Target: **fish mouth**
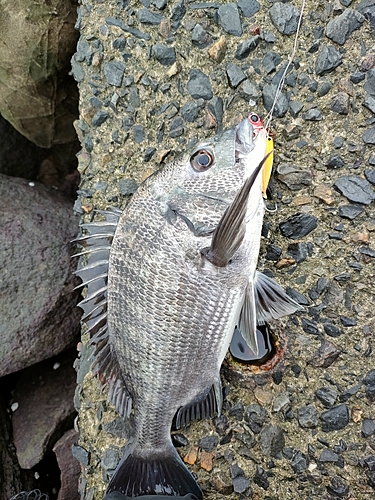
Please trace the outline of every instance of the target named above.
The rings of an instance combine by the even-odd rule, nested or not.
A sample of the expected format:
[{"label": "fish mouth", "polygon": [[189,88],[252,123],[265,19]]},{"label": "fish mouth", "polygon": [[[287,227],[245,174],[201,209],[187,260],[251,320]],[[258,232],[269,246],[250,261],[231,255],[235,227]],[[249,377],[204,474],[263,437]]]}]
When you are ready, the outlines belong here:
[{"label": "fish mouth", "polygon": [[246,118],[239,123],[236,128],[235,143],[235,152],[236,160],[248,155],[254,148],[254,129],[248,118]]}]

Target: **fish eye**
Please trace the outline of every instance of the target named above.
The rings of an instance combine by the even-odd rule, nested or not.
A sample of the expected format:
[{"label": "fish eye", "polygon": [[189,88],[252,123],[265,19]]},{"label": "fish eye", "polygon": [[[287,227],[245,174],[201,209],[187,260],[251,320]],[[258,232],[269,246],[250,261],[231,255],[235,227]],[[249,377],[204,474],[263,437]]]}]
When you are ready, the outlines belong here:
[{"label": "fish eye", "polygon": [[254,113],[253,113],[249,115],[249,119],[251,123],[258,123],[260,119],[258,115]]},{"label": "fish eye", "polygon": [[212,151],[208,149],[199,150],[192,155],[190,159],[190,162],[193,169],[199,172],[202,172],[207,170],[213,165],[214,161],[214,155]]}]

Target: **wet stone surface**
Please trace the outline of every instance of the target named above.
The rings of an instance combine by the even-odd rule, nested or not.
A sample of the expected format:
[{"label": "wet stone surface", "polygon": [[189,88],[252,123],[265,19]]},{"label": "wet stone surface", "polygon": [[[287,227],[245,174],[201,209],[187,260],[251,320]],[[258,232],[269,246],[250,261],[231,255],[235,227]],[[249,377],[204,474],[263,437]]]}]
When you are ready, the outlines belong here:
[{"label": "wet stone surface", "polygon": [[[375,257],[374,220],[375,123],[372,109],[375,89],[373,25],[375,21],[374,0],[328,2],[318,1],[310,5],[307,1],[297,52],[278,97],[271,126],[275,136],[274,173],[267,205],[278,210],[266,213],[258,267],[270,273],[306,310],[284,320],[285,346],[279,336],[280,350],[271,368],[242,366],[229,358],[221,374],[226,397],[221,417],[194,423],[178,431],[184,438],[174,438],[179,454],[197,478],[206,500],[250,498],[288,499],[293,498],[372,498],[375,491],[373,413],[375,398],[374,341],[374,291],[371,279]],[[139,184],[154,171],[196,143],[234,124],[253,110],[264,118],[271,107],[284,69],[293,48],[299,3],[256,0],[220,3],[156,0],[95,2],[82,0],[78,13],[77,26],[81,32],[79,49],[72,61],[74,77],[79,81],[81,117],[75,126],[83,148],[79,158],[82,182],[75,208],[86,220],[99,217],[92,210],[115,206],[123,209]],[[89,371],[88,349],[83,349],[75,402],[79,410],[80,441],[73,450],[84,470],[80,489],[82,500],[102,500],[105,487],[129,435],[129,424],[122,423]]]}]

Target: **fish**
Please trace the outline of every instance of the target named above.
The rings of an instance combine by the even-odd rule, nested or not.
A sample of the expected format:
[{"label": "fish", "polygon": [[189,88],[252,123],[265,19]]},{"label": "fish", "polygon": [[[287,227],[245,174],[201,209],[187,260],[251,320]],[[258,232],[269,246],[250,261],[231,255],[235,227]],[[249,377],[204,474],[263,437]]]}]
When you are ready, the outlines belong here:
[{"label": "fish", "polygon": [[191,494],[202,500],[201,489],[173,446],[170,433],[173,421],[177,429],[196,419],[206,418],[221,412],[223,398],[220,377],[220,369],[236,326],[251,349],[256,352],[256,325],[289,314],[301,309],[276,282],[256,270],[264,211],[265,177],[260,173],[264,167],[268,168],[272,151],[267,152],[268,133],[259,119],[254,126],[255,115],[251,114],[234,127],[202,142],[146,179],[138,188],[123,212],[116,208],[96,211],[103,218],[81,226],[87,233],[76,240],[85,249],[78,254],[88,258],[87,265],[76,271],[87,291],[86,297],[79,303],[95,350],[92,370],[108,390],[108,398],[122,417],[128,418],[132,412],[133,429],[122,458],[107,487],[105,500],[117,493],[132,497],[147,495],[183,496]]}]

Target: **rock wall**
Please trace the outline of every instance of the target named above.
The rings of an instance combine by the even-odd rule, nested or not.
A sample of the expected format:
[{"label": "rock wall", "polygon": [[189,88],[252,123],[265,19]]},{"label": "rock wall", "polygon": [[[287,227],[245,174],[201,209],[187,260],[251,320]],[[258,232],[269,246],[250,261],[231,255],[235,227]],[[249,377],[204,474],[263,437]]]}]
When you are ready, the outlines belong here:
[{"label": "rock wall", "polygon": [[[278,211],[266,215],[258,268],[269,270],[307,310],[284,323],[287,343],[282,361],[267,371],[263,367],[245,370],[228,359],[224,373],[227,397],[223,415],[215,420],[191,424],[174,438],[183,457],[195,473],[207,500],[218,499],[218,492],[228,498],[371,498],[374,494],[375,427],[374,418],[375,382],[373,343],[374,315],[373,265],[375,254],[374,243],[375,90],[374,0],[330,2],[307,2],[295,57],[276,105],[271,128],[275,135],[275,171],[270,202]],[[236,3],[153,0],[81,1],[77,22],[81,35],[71,67],[80,89],[80,118],[75,125],[83,147],[79,159],[82,181],[75,209],[89,219],[94,209],[113,205],[122,208],[143,179],[193,143],[237,122],[251,110],[265,117],[293,47],[300,3],[240,0]],[[81,498],[100,500],[125,444],[128,428],[109,405],[89,371],[89,350],[83,345],[76,398],[79,415],[80,442],[74,453],[85,469],[81,482]]]}]

